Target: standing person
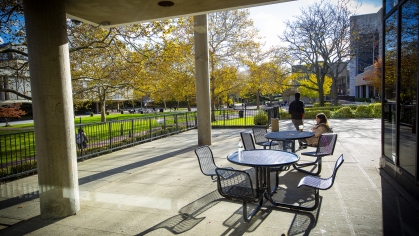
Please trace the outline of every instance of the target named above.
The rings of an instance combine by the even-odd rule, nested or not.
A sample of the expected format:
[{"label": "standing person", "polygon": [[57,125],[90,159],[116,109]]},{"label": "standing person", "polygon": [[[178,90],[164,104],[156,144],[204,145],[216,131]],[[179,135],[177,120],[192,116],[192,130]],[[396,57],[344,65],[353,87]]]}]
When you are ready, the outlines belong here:
[{"label": "standing person", "polygon": [[[288,110],[291,115],[292,122],[294,125],[297,131],[299,130],[299,125],[303,125],[303,121],[302,120],[304,116],[304,102],[300,101],[300,96],[301,96],[299,92],[295,93],[295,100],[293,101],[289,104],[289,108]],[[298,139],[300,147],[304,146],[303,145],[301,141],[299,140]]]},{"label": "standing person", "polygon": [[87,143],[89,142],[88,138],[81,127],[80,129],[79,127],[78,132],[76,136],[76,142],[80,150],[81,149],[85,149],[87,147]]}]

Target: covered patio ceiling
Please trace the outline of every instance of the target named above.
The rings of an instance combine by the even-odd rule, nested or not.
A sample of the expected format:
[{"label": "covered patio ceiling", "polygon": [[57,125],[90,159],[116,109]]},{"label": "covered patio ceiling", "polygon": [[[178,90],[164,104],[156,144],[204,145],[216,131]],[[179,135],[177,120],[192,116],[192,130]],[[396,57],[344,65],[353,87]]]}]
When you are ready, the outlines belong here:
[{"label": "covered patio ceiling", "polygon": [[172,0],[168,1],[152,0],[91,0],[87,1],[83,0],[67,0],[65,4],[67,16],[70,18],[95,25],[112,26],[118,26],[133,23],[139,23],[185,16],[206,14],[212,12],[266,5],[284,2],[292,1],[294,0]]}]

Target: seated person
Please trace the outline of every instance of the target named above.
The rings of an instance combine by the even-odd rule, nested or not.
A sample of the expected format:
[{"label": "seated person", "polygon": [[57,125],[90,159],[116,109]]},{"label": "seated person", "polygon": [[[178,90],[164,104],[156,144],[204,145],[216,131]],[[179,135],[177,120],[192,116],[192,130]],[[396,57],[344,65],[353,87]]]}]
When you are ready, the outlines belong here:
[{"label": "seated person", "polygon": [[320,113],[316,115],[316,120],[317,124],[313,126],[310,130],[310,131],[315,133],[314,137],[308,138],[303,140],[303,144],[302,148],[306,148],[307,146],[308,145],[313,146],[317,146],[320,135],[324,133],[331,133],[332,131],[327,120],[327,118],[325,114],[324,113]]}]

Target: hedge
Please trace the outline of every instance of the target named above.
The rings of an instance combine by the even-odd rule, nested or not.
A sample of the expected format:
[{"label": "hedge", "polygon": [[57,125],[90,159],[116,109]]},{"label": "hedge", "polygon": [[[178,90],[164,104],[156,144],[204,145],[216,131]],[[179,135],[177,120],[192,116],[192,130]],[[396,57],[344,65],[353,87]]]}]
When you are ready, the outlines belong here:
[{"label": "hedge", "polygon": [[[305,112],[304,119],[314,119],[318,113],[323,113],[329,118],[381,118],[381,103],[372,103],[368,105],[355,105],[343,106],[321,107],[305,108]],[[280,110],[279,115],[280,113],[280,119],[290,119],[291,115],[286,111]]]}]

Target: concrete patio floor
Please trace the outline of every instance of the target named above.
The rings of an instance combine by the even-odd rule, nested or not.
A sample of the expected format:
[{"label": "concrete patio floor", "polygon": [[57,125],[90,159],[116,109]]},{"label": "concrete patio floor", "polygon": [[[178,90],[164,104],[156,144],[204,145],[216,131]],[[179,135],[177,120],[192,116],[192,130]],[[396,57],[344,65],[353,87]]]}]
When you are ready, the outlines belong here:
[{"label": "concrete patio floor", "polygon": [[[242,203],[224,199],[218,194],[216,182],[201,173],[194,150],[197,146],[197,130],[193,130],[80,162],[78,166],[81,210],[75,215],[58,220],[40,220],[37,176],[31,176],[0,185],[0,235],[171,235],[175,234],[192,235],[323,235],[419,235],[419,203],[408,194],[379,168],[381,127],[379,119],[338,119],[329,121],[338,137],[334,155],[323,158],[322,178],[330,176],[336,160],[340,154],[344,154],[345,161],[338,171],[334,186],[330,190],[320,192],[321,200],[320,208],[312,212],[296,211],[283,208],[273,207],[268,201],[251,222],[245,223],[242,218]],[[297,187],[298,182],[305,175],[292,169],[280,174],[280,183],[275,199],[291,203],[309,205],[313,203],[313,196],[310,189]],[[212,129],[213,142],[211,146],[217,166],[247,169],[228,162],[226,156],[237,149],[241,131],[250,131],[250,129]],[[289,120],[280,120],[280,130],[292,130],[293,126]],[[313,120],[304,120],[308,129]]]}]

